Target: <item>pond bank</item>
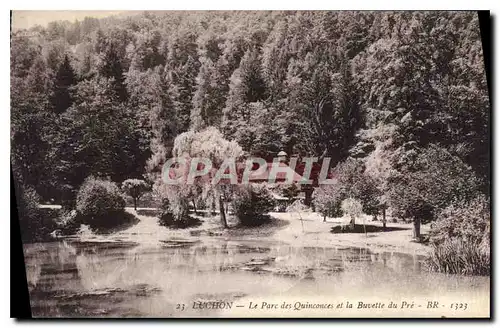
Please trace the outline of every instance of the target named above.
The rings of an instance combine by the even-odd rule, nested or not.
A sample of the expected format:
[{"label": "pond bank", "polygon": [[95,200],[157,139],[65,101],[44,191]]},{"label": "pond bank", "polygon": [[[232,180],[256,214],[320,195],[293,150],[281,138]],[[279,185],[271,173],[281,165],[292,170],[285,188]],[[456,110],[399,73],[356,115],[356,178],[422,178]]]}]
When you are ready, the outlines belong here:
[{"label": "pond bank", "polygon": [[[327,222],[323,222],[323,218],[317,213],[273,213],[272,216],[278,219],[286,220],[290,223],[283,229],[276,231],[274,237],[282,242],[292,243],[297,246],[312,247],[316,246],[325,247],[352,247],[367,248],[374,253],[387,252],[394,252],[405,253],[413,255],[428,255],[431,248],[429,246],[411,241],[412,235],[412,223],[387,223],[388,230],[395,229],[391,231],[368,232],[365,236],[365,233],[331,233],[331,229],[340,224],[344,223],[342,218],[338,219],[327,218]],[[371,221],[371,218],[366,217],[367,224],[371,226],[382,227],[382,223],[378,221]],[[424,225],[421,230],[425,235],[429,230],[429,225]],[[363,224],[362,220],[358,220],[356,224]]]},{"label": "pond bank", "polygon": [[[200,226],[183,229],[171,229],[159,225],[156,217],[151,215],[140,215],[131,208],[126,208],[127,212],[134,214],[139,219],[138,223],[124,230],[104,235],[91,233],[81,234],[75,237],[83,241],[128,241],[143,244],[150,244],[163,243],[171,241],[202,241],[212,243],[220,239],[227,241],[235,238],[253,240],[262,240],[288,244],[298,247],[367,248],[373,253],[390,252],[406,253],[412,255],[428,255],[431,247],[418,243],[412,242],[412,223],[387,223],[388,231],[380,231],[364,233],[332,233],[330,229],[343,223],[343,218],[327,218],[326,223],[318,213],[270,213],[272,218],[270,222],[257,227],[238,227],[236,219],[229,216],[228,221],[230,229],[221,229],[219,216],[206,215],[197,217],[203,222]],[[367,216],[365,222],[372,227],[383,227],[379,221],[373,221]],[[429,227],[425,225],[421,228],[424,234],[429,231]],[[139,213],[144,214],[145,210],[139,209]],[[357,224],[363,224],[362,219],[357,221]]]}]

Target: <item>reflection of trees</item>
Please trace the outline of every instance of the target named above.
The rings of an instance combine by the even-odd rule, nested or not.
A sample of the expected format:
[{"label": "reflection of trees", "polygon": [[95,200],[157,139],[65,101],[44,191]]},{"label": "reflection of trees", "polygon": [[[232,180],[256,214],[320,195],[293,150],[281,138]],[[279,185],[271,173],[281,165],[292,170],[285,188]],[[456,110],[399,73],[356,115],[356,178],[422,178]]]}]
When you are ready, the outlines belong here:
[{"label": "reflection of trees", "polygon": [[30,290],[36,287],[41,274],[41,263],[35,258],[34,258],[30,265],[26,265],[26,274],[28,285],[28,286]]},{"label": "reflection of trees", "polygon": [[[42,266],[44,266],[46,271],[43,275],[56,275],[61,272],[67,273],[74,271],[74,278],[78,275],[75,269],[75,262],[76,248],[65,241],[55,243],[51,243],[35,245],[31,246],[25,250],[26,272],[29,289],[32,289],[36,287],[42,275]],[[57,281],[54,277],[53,279]]]}]

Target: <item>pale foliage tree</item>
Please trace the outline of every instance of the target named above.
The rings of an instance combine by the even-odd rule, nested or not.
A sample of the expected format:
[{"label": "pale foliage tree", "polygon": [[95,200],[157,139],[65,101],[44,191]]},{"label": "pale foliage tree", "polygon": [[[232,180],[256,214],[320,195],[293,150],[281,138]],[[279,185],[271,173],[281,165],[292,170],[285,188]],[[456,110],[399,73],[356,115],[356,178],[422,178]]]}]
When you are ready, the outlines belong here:
[{"label": "pale foliage tree", "polygon": [[[347,198],[342,201],[341,206],[342,212],[350,218],[350,224],[351,230],[354,230],[355,226],[355,222],[357,218],[359,218],[362,214],[362,206],[361,202],[356,199],[352,198]],[[366,226],[365,228],[365,233],[366,231]]]},{"label": "pale foliage tree", "polygon": [[[199,132],[189,131],[181,134],[175,139],[174,144],[173,153],[174,157],[181,157],[186,159],[186,163],[190,163],[191,159],[196,158],[202,158],[210,160],[213,168],[218,168],[226,159],[231,158],[238,160],[243,154],[242,148],[234,141],[229,141],[225,139],[219,130],[214,127],[209,127]],[[232,185],[201,183],[201,196],[205,201],[210,200],[218,200],[219,208],[222,225],[227,228],[227,222],[225,214],[225,202],[227,201]],[[194,190],[193,185],[182,184],[180,188],[188,189],[193,193],[198,192],[199,189]]]}]

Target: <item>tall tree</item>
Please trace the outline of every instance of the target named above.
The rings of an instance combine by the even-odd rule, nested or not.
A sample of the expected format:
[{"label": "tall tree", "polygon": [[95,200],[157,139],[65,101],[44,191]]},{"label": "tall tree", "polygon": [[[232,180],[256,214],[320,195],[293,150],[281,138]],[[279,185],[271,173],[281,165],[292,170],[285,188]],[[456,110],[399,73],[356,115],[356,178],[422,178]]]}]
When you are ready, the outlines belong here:
[{"label": "tall tree", "polygon": [[296,123],[299,133],[295,142],[295,148],[302,153],[323,157],[332,157],[332,166],[347,157],[347,152],[353,141],[355,133],[361,122],[358,99],[356,90],[351,86],[349,68],[346,63],[341,68],[341,72],[335,72],[334,68],[327,58],[328,54],[317,47],[314,52],[308,54],[303,61],[295,61],[291,62],[287,79],[287,87],[289,91],[289,96],[287,100],[287,106],[293,113]]},{"label": "tall tree", "polygon": [[222,127],[225,135],[229,137],[234,137],[238,132],[241,132],[250,121],[251,113],[253,107],[249,104],[263,101],[267,97],[266,86],[261,74],[261,67],[258,49],[251,49],[246,52],[241,61],[238,69],[233,72],[230,81],[230,88],[229,93],[224,110],[223,117]]},{"label": "tall tree", "polygon": [[55,77],[53,85],[53,93],[51,97],[51,102],[55,113],[59,114],[63,112],[67,109],[72,105],[73,101],[71,93],[71,87],[76,84],[76,77],[67,55],[65,55],[64,60],[60,66]]},{"label": "tall tree", "polygon": [[202,58],[202,62],[198,76],[196,80],[196,90],[193,97],[193,107],[190,120],[191,122],[191,127],[196,130],[210,126],[220,126],[221,122],[225,99],[223,85],[219,84],[218,73],[215,65],[210,58]]},{"label": "tall tree", "polygon": [[125,83],[125,78],[123,68],[119,57],[114,44],[111,42],[109,42],[106,47],[105,51],[102,55],[102,62],[99,73],[103,76],[107,78],[111,79],[112,87],[118,98],[122,102],[127,101],[128,95]]},{"label": "tall tree", "polygon": [[98,77],[91,80],[86,80],[78,83],[75,104],[60,117],[57,141],[54,146],[52,155],[57,163],[55,178],[59,180],[61,184],[66,184],[77,187],[90,175],[109,177],[114,181],[122,181],[128,178],[142,177],[146,160],[150,155],[148,142],[144,135],[145,131],[138,127],[137,112],[132,110],[121,103],[115,93],[112,79]]}]

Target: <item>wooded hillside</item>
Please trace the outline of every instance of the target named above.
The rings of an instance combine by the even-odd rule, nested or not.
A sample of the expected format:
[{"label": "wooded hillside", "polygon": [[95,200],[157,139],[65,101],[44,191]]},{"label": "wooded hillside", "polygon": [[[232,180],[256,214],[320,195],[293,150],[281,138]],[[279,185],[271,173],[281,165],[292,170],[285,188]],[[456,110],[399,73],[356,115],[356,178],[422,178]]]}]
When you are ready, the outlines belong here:
[{"label": "wooded hillside", "polygon": [[411,170],[416,158],[431,144],[445,150],[456,160],[470,166],[486,192],[489,182],[489,102],[477,14],[472,12],[148,12],[129,17],[96,19],[90,18],[75,22],[56,22],[13,33],[11,47],[12,162],[17,178],[46,198],[57,198],[62,186],[77,188],[88,175],[108,176],[117,183],[158,169],[171,154],[174,137],[183,132],[215,125],[229,141],[234,139],[250,154],[271,157],[281,150],[301,156],[332,157],[332,167],[349,157],[360,158],[376,176],[383,177],[393,171]]}]

